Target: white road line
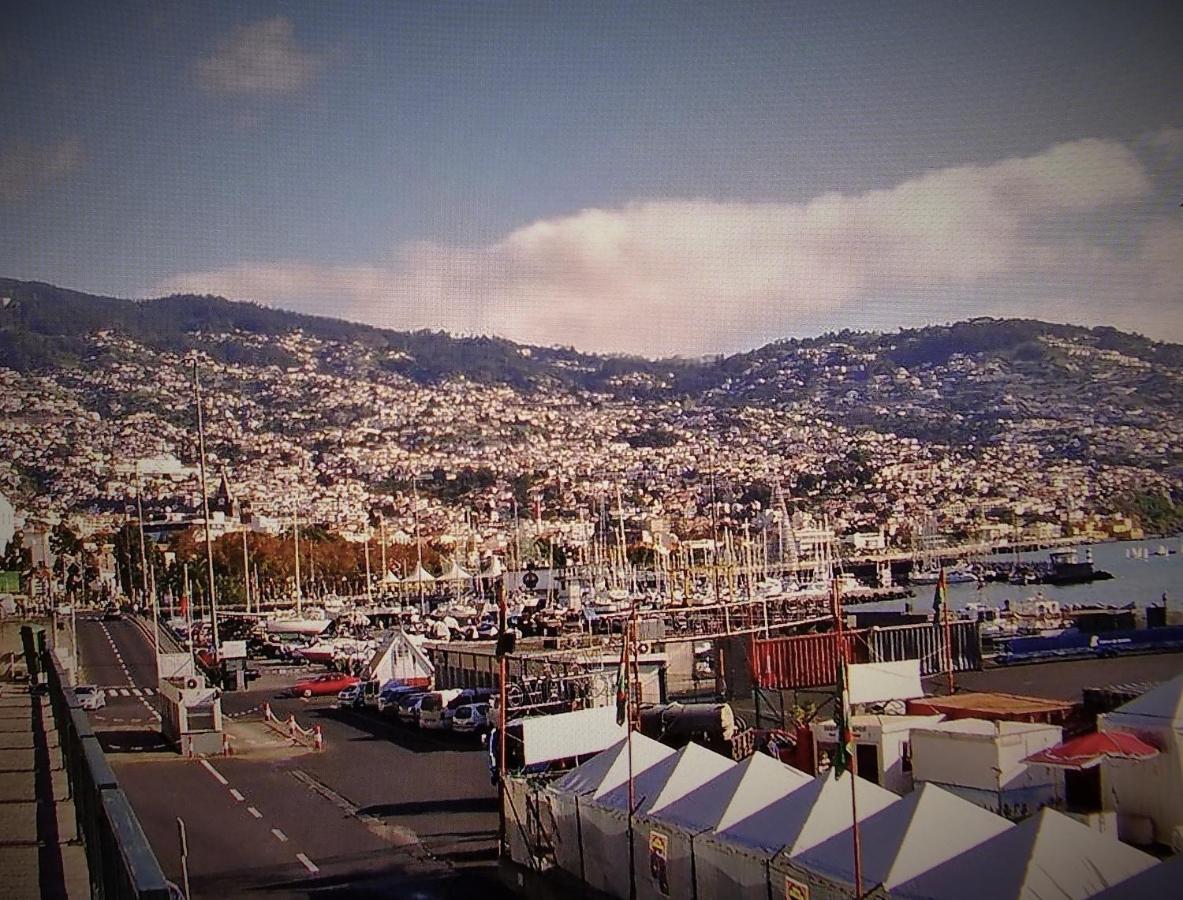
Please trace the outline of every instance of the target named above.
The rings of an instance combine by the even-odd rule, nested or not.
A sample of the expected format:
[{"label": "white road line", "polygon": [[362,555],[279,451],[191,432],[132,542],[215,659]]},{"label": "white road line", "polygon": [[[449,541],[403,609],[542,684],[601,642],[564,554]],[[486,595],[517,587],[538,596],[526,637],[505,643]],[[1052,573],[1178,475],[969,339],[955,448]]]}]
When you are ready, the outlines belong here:
[{"label": "white road line", "polygon": [[233,798],[237,801],[242,802],[244,801],[244,797],[238,790],[234,789],[230,789],[230,793]]},{"label": "white road line", "polygon": [[208,761],[203,759],[200,763],[224,786],[228,786],[228,782],[225,777],[212,766]]},{"label": "white road line", "polygon": [[247,810],[254,818],[258,819],[262,818],[262,813],[253,806],[248,806]]},{"label": "white road line", "polygon": [[141,689],[133,687],[131,691],[132,694],[137,697],[142,697]]},{"label": "white road line", "polygon": [[288,840],[287,836],[280,830],[276,828],[271,829],[273,834],[276,838],[282,842],[287,842]]},{"label": "white road line", "polygon": [[319,871],[319,867],[314,864],[306,855],[302,853],[296,854],[296,858],[303,864],[310,874],[315,874]]}]

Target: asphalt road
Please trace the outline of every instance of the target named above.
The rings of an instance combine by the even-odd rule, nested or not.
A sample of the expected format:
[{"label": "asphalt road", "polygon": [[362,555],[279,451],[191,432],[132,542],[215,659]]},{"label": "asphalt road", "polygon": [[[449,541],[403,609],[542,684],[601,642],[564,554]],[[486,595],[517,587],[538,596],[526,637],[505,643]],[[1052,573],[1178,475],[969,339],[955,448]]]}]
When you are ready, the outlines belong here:
[{"label": "asphalt road", "polygon": [[168,877],[180,884],[181,868],[176,818],[183,817],[187,829],[190,884],[194,896],[313,896],[459,898],[509,896],[496,879],[496,798],[478,742],[454,740],[452,735],[424,735],[367,712],[337,711],[328,700],[278,699],[274,683],[247,693],[223,695],[223,711],[242,722],[257,719],[264,700],[282,717],[294,713],[302,726],[321,725],[325,740],[324,752],[295,752],[261,758],[246,755],[202,761],[183,761],[162,749],[150,705],[155,702],[153,650],[147,638],[131,620],[107,622],[79,616],[78,629],[82,664],[88,681],[108,689],[108,707],[91,714],[114,768]]}]

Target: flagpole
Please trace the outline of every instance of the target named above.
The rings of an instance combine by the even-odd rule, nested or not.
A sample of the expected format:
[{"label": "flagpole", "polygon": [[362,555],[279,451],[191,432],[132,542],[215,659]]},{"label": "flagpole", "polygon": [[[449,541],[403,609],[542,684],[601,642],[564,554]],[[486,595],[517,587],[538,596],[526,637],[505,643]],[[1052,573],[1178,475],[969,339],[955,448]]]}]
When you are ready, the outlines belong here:
[{"label": "flagpole", "polygon": [[[838,739],[840,747],[848,747],[853,743],[847,691],[849,680],[849,660],[848,645],[844,634],[842,604],[838,579],[831,572],[831,595],[841,679],[839,703],[842,711]],[[852,827],[852,845],[854,861],[855,900],[859,900],[863,895],[860,827],[858,818],[856,784],[858,776],[857,753],[856,747],[854,752],[850,752],[848,762],[850,772]]]},{"label": "flagpole", "polygon": [[630,885],[629,900],[635,900],[637,895],[635,866],[634,862],[635,852],[635,831],[634,827],[635,793],[633,759],[634,702],[631,665],[631,657],[634,649],[632,645],[635,638],[635,623],[636,613],[635,594],[630,596],[630,615],[623,635],[624,641],[622,656],[625,673],[625,683],[626,737],[628,772],[628,817],[627,821],[628,829]]},{"label": "flagpole", "polygon": [[947,586],[942,566],[939,577],[939,581],[942,597],[941,609],[942,625],[945,641],[947,689],[949,695],[953,695],[955,691],[953,655],[951,628],[948,615]]}]

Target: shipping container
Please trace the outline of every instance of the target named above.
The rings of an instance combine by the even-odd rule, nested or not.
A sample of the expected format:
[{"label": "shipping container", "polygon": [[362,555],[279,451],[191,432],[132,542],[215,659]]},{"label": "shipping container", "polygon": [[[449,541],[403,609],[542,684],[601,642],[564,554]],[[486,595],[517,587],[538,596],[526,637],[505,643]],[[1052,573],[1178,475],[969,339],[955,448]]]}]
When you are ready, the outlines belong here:
[{"label": "shipping container", "polygon": [[[754,641],[751,652],[753,673],[758,687],[777,689],[802,689],[823,687],[835,684],[838,659],[837,641],[833,632]],[[920,659],[922,674],[929,675],[944,671],[945,630],[928,623],[884,628],[857,629],[844,632],[850,663],[889,662]],[[953,667],[955,671],[980,670],[982,661],[978,622],[958,621],[949,625],[953,651]]]}]

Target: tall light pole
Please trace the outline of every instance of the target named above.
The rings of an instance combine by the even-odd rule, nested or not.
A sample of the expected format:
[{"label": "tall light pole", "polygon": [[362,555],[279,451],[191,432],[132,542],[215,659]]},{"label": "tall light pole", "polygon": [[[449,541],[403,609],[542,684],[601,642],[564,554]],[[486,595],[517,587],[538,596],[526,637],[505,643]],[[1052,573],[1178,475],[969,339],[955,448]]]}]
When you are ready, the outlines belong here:
[{"label": "tall light pole", "polygon": [[206,462],[203,415],[199,381],[198,360],[195,355],[192,360],[193,370],[193,382],[199,443],[199,467],[203,509],[207,570],[207,579],[215,660],[220,654],[217,613],[217,601],[215,589],[211,526],[207,487]]}]

